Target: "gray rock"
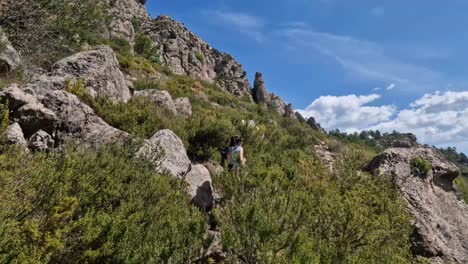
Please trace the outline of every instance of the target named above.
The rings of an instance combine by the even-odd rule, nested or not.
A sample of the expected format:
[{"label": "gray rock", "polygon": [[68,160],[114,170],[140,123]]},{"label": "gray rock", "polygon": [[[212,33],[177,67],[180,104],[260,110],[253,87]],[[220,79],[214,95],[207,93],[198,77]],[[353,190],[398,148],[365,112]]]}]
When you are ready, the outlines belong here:
[{"label": "gray rock", "polygon": [[184,97],[182,98],[178,98],[174,101],[175,107],[177,111],[177,114],[187,119],[191,117],[192,115],[192,106],[190,102],[189,98]]},{"label": "gray rock", "polygon": [[31,136],[31,137],[29,141],[29,148],[33,150],[34,151],[46,151],[54,148],[54,143],[55,143],[51,135],[50,135],[46,132],[42,130],[40,130]]},{"label": "gray rock", "polygon": [[386,136],[384,136],[378,141],[383,147],[388,148],[410,148],[414,147],[418,145],[417,138],[414,134],[408,133],[393,133]]},{"label": "gray rock", "polygon": [[144,145],[137,151],[137,156],[141,157],[146,159],[154,165],[154,168],[157,173],[168,173],[173,176],[179,178],[184,178],[190,168],[191,164],[181,139],[170,130],[166,130],[159,131],[149,139],[145,141]]},{"label": "gray rock", "polygon": [[203,163],[203,164],[208,170],[212,178],[218,176],[223,173],[224,169],[222,166],[215,162],[211,161]]},{"label": "gray rock", "polygon": [[132,21],[137,21],[141,22],[150,21],[151,18],[146,10],[144,6],[147,0],[105,0],[111,6],[110,12],[111,16],[110,35],[111,38],[121,38],[125,39],[131,43],[135,42],[134,41],[135,35],[135,30]]},{"label": "gray rock", "polygon": [[19,124],[18,123],[14,123],[7,127],[7,128],[5,132],[5,136],[8,144],[26,146],[27,142],[25,138],[22,130]]},{"label": "gray rock", "polygon": [[254,89],[253,87],[252,92],[254,99],[254,101],[258,104],[268,104],[270,101],[270,96],[268,93],[261,73],[257,72],[255,76],[254,85]]},{"label": "gray rock", "polygon": [[271,94],[270,97],[270,101],[268,105],[273,108],[274,108],[277,113],[282,116],[284,116],[286,112],[286,105],[282,99],[278,96],[274,94]]},{"label": "gray rock", "polygon": [[210,210],[213,204],[213,190],[211,185],[212,181],[210,174],[207,168],[202,165],[193,165],[190,171],[186,174],[185,180],[189,186],[189,194],[191,198],[192,203],[196,205],[202,209],[207,211]]},{"label": "gray rock", "polygon": [[310,117],[307,119],[307,123],[311,128],[320,132],[325,132],[323,128],[322,128],[318,122],[317,123],[314,117]]},{"label": "gray rock", "polygon": [[136,91],[133,96],[146,97],[150,99],[150,101],[154,102],[157,106],[166,108],[168,110],[175,115],[177,112],[176,106],[169,92],[165,91],[152,89],[147,89],[149,90]]},{"label": "gray rock", "polygon": [[18,53],[12,46],[7,37],[4,33],[2,29],[0,27],[0,73],[3,72],[8,72],[12,70],[14,70],[20,66],[21,62],[21,61],[20,57]]},{"label": "gray rock", "polygon": [[[433,262],[441,261],[449,263],[468,263],[468,205],[458,198],[453,186],[453,181],[459,174],[459,169],[453,164],[445,159],[441,153],[429,147],[418,146],[413,148],[392,148],[386,150],[369,164],[367,170],[373,173],[392,178],[400,190],[414,219],[415,231],[411,238],[413,253],[419,255],[432,258]],[[413,166],[411,161],[415,156],[432,163],[432,170],[424,176],[419,170]]]},{"label": "gray rock", "polygon": [[284,117],[294,119],[296,119],[296,117],[292,104],[288,103],[290,104],[287,104],[285,108],[285,112]]},{"label": "gray rock", "polygon": [[336,158],[336,153],[332,152],[329,147],[324,144],[326,143],[321,142],[321,144],[315,145],[314,148],[316,153],[318,157],[321,161],[324,166],[331,172],[333,172],[335,166],[334,165]]},{"label": "gray rock", "polygon": [[66,79],[70,79],[74,82],[81,80],[92,96],[104,96],[112,100],[127,102],[131,97],[130,90],[127,85],[124,76],[120,70],[119,65],[114,52],[110,47],[104,46],[100,46],[93,50],[78,53],[69,57],[63,59],[53,65],[43,82],[55,83],[59,81],[58,85],[64,84]]},{"label": "gray rock", "polygon": [[217,51],[204,41],[187,29],[183,24],[173,20],[169,16],[162,15],[150,23],[146,23],[142,25],[142,29],[145,34],[151,37],[154,43],[156,56],[160,57],[162,63],[167,66],[173,73],[187,75],[205,81],[218,84],[225,90],[235,95],[239,96],[250,95],[250,86],[241,64],[228,54]]}]

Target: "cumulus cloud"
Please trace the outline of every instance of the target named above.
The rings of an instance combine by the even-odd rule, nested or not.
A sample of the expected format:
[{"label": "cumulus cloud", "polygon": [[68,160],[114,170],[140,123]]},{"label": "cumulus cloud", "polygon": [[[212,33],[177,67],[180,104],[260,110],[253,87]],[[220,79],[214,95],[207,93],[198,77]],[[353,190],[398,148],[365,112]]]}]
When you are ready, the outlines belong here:
[{"label": "cumulus cloud", "polygon": [[381,97],[377,94],[369,94],[371,95],[359,96],[355,95],[339,96],[322,96],[315,100],[304,110],[298,110],[302,115],[308,117],[313,116],[326,129],[337,128],[350,131],[363,129],[382,122],[389,121],[392,116],[395,112],[396,108],[390,105],[380,106],[369,106],[370,103],[375,101]]},{"label": "cumulus cloud", "polygon": [[464,151],[468,151],[468,91],[457,92],[449,91],[443,93],[439,92],[427,94],[410,104],[407,109],[397,110],[393,105],[371,106],[367,105],[381,97],[376,94],[361,96],[354,95],[342,96],[324,96],[314,100],[306,109],[298,111],[305,116],[313,116],[327,129],[338,128],[345,131],[376,130],[377,129],[383,132],[390,132],[394,131],[415,133],[420,142],[438,146],[455,146]]},{"label": "cumulus cloud", "polygon": [[397,86],[393,83],[391,84],[388,86],[387,86],[386,90],[388,91],[392,90]]}]

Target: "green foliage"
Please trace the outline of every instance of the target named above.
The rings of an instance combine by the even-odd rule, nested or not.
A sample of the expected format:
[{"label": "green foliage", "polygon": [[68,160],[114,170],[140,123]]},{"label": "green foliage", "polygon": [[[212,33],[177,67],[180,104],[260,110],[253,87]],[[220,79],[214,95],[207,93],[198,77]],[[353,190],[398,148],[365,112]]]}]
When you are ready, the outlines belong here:
[{"label": "green foliage", "polygon": [[[8,102],[4,103],[6,104],[0,103],[0,137],[3,133],[9,125],[9,111]],[[0,143],[1,141],[1,137],[0,139]]]},{"label": "green foliage", "polygon": [[463,177],[457,177],[459,178],[455,179],[455,184],[457,191],[461,193],[466,203],[468,203],[468,177],[461,176]]},{"label": "green foliage", "polygon": [[413,157],[411,160],[411,165],[418,169],[421,174],[426,175],[432,170],[432,164],[428,161],[418,157]]},{"label": "green foliage", "polygon": [[16,1],[6,14],[0,18],[0,25],[8,35],[11,42],[22,54],[23,60],[27,60],[37,65],[46,67],[58,60],[79,51],[82,46],[88,44],[93,45],[98,43],[101,39],[109,23],[109,18],[106,13],[107,7],[105,7],[102,1],[86,0],[31,0],[26,4],[21,1]]},{"label": "green foliage", "polygon": [[132,158],[133,148],[105,147],[98,149],[88,149],[69,146],[62,153],[30,155],[17,149],[3,149],[0,158],[0,226],[0,263],[188,263],[199,257],[203,250],[205,225],[204,218],[198,210],[189,206],[189,200],[185,192],[183,183],[166,176],[156,175],[148,164]]},{"label": "green foliage", "polygon": [[138,34],[135,39],[135,42],[134,49],[136,53],[137,54],[145,57],[149,57],[153,55],[153,41],[147,36],[143,34]]},{"label": "green foliage", "polygon": [[205,62],[205,58],[204,56],[200,51],[196,51],[195,53],[195,57],[199,62],[203,63]]},{"label": "green foliage", "polygon": [[69,78],[65,80],[65,90],[70,93],[77,95],[79,97],[83,98],[86,96],[88,96],[88,91],[84,85],[84,84],[83,80],[80,79],[73,83],[71,78]]}]

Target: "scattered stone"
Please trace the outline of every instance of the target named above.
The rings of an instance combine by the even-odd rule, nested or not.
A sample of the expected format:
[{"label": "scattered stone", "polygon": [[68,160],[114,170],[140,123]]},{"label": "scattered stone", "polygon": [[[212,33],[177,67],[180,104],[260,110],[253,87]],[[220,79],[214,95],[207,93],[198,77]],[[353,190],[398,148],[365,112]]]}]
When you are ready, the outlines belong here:
[{"label": "scattered stone", "polygon": [[58,82],[59,86],[64,84],[65,80],[69,79],[74,83],[82,79],[86,88],[91,96],[103,96],[115,101],[120,101],[127,102],[131,97],[131,93],[124,76],[120,70],[119,65],[114,52],[109,46],[100,46],[93,50],[81,52],[61,60],[52,66],[48,74],[48,78],[42,80],[46,82]]},{"label": "scattered stone", "polygon": [[192,115],[192,106],[190,102],[189,98],[184,97],[182,98],[178,98],[174,101],[175,107],[177,111],[177,114],[187,119],[191,117]]},{"label": "scattered stone", "polygon": [[179,178],[184,178],[187,172],[189,171],[191,164],[181,139],[170,130],[166,130],[159,131],[149,139],[145,141],[145,144],[141,147],[137,153],[137,156],[143,157],[149,160],[154,166],[154,168],[157,173],[168,173],[173,176]]},{"label": "scattered stone", "polygon": [[[453,164],[445,159],[441,153],[429,147],[418,146],[411,148],[391,148],[386,150],[380,155],[374,158],[366,169],[372,173],[391,178],[399,188],[414,219],[415,230],[411,238],[413,254],[419,255],[431,258],[435,262],[442,259],[444,263],[468,263],[468,205],[458,198],[452,182],[459,174],[459,169]],[[432,169],[426,174],[422,174],[414,166],[412,160],[417,157],[432,164]]]},{"label": "scattered stone", "polygon": [[20,65],[21,64],[21,60],[19,55],[17,51],[13,48],[7,37],[4,33],[2,29],[0,27],[0,73],[4,73],[13,70],[17,69]]},{"label": "scattered stone", "polygon": [[7,127],[7,128],[5,132],[6,139],[8,144],[15,145],[19,145],[26,146],[27,142],[25,138],[22,130],[19,124],[18,123],[14,123]]},{"label": "scattered stone", "polygon": [[54,148],[54,141],[51,135],[50,135],[46,132],[42,130],[39,130],[39,131],[32,135],[29,141],[29,148],[34,151],[46,151]]},{"label": "scattered stone", "polygon": [[160,90],[153,89],[149,89],[147,90],[135,91],[134,96],[148,97],[146,98],[148,98],[157,105],[157,106],[166,108],[168,110],[173,114],[177,114],[177,111],[176,106],[169,92]]},{"label": "scattered stone", "polygon": [[189,185],[189,194],[191,198],[192,203],[196,205],[203,210],[208,211],[212,208],[213,202],[213,190],[211,185],[212,181],[210,174],[207,168],[202,165],[192,165],[191,170],[186,174],[185,180]]}]

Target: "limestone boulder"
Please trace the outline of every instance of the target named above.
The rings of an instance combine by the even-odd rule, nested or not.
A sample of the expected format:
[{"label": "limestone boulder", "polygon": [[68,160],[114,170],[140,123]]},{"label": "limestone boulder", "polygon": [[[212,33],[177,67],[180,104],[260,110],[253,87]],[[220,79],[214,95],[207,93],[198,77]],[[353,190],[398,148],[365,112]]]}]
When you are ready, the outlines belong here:
[{"label": "limestone boulder", "polygon": [[165,129],[159,131],[144,143],[142,147],[137,151],[137,156],[147,159],[153,165],[156,172],[159,173],[167,173],[174,177],[180,178],[180,179],[184,178],[187,173],[190,169],[191,163],[187,155],[186,150],[181,139],[170,130]]},{"label": "limestone boulder", "polygon": [[25,138],[22,130],[19,124],[18,123],[14,123],[7,127],[7,128],[5,132],[5,136],[8,144],[26,146],[27,142]]},{"label": "limestone boulder", "polygon": [[20,66],[21,62],[21,61],[20,57],[18,53],[13,47],[6,36],[1,28],[0,29],[0,73],[4,72],[8,72],[12,70],[14,70]]},{"label": "limestone boulder", "polygon": [[190,102],[189,98],[183,97],[181,98],[177,98],[174,102],[177,113],[179,115],[187,119],[191,117],[192,115],[192,106]]},{"label": "limestone boulder", "polygon": [[185,180],[188,184],[189,188],[188,192],[190,196],[192,203],[196,205],[200,208],[207,211],[211,209],[214,200],[213,195],[212,180],[209,172],[207,168],[202,165],[193,165],[190,171],[186,174]]},{"label": "limestone boulder", "polygon": [[34,151],[46,151],[54,148],[55,143],[51,135],[46,132],[42,130],[40,130],[33,134],[29,140],[29,148]]},{"label": "limestone boulder", "polygon": [[[136,91],[133,96],[140,97],[144,97],[148,98],[151,102],[155,103],[157,106],[166,108],[168,111],[175,115],[177,112],[176,105],[171,96],[167,91],[152,89],[147,89],[149,90]],[[190,108],[191,110],[191,105]]]}]

